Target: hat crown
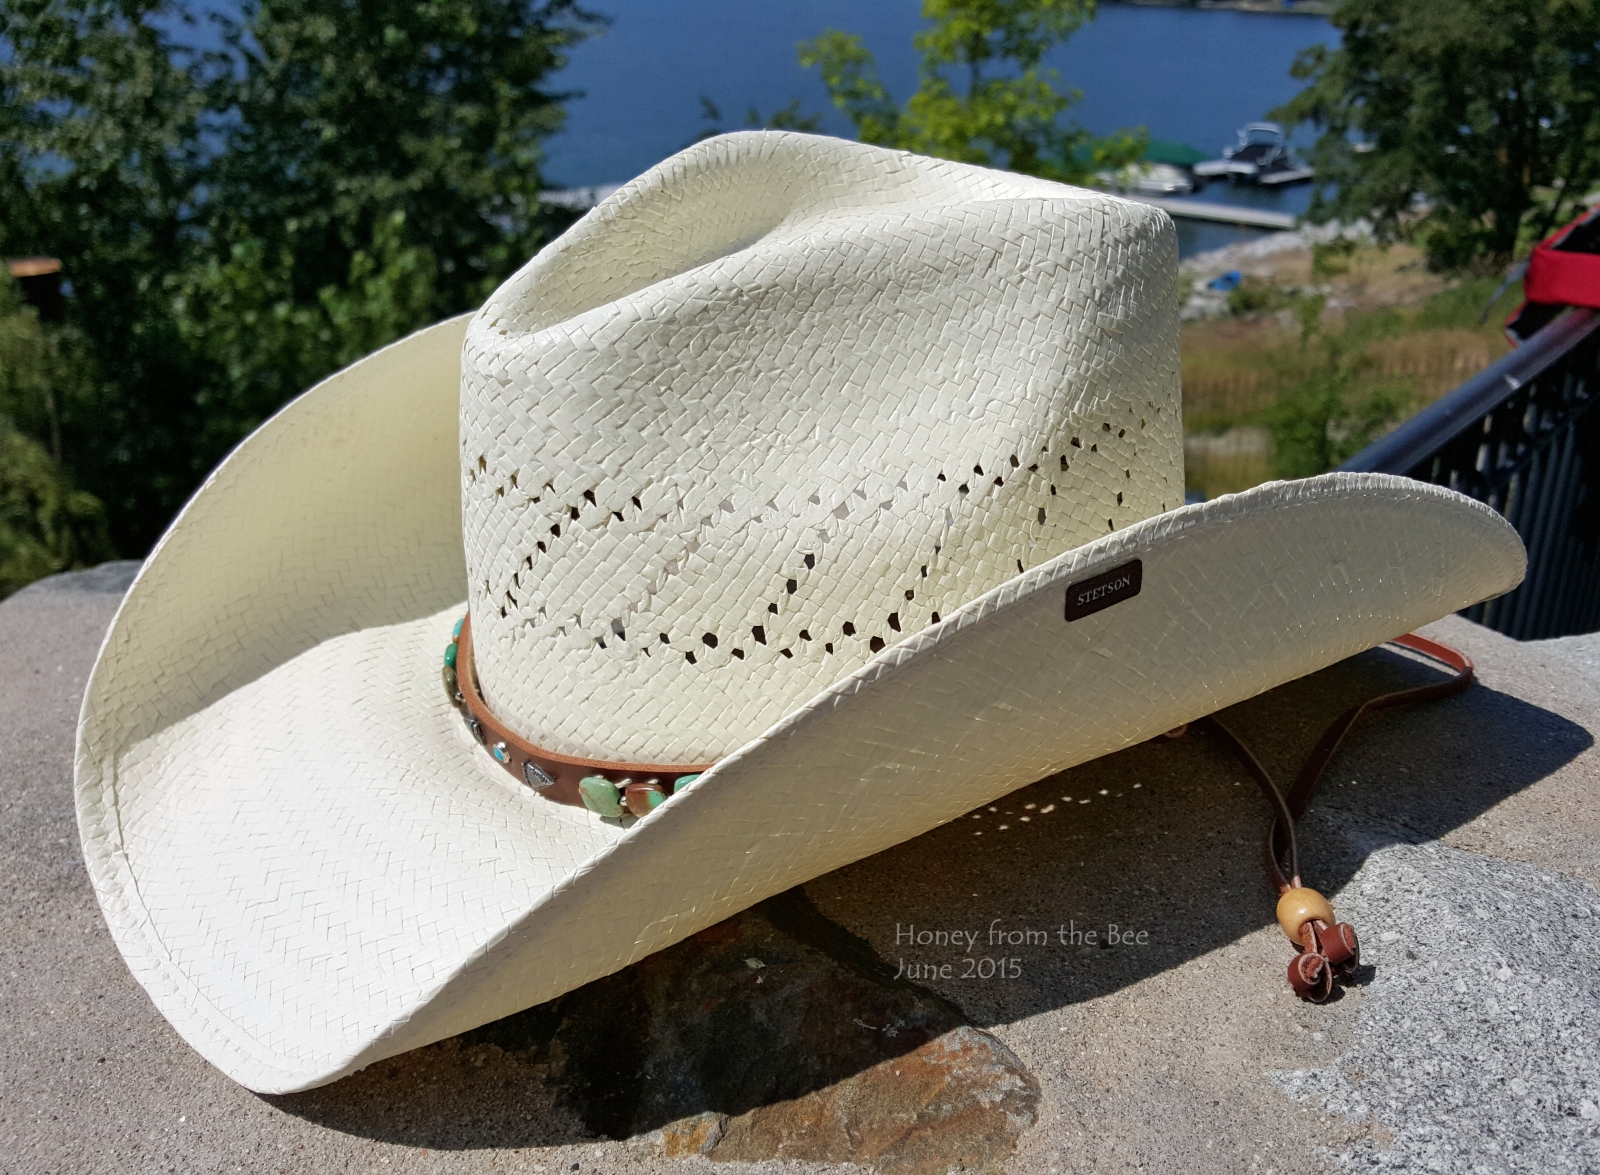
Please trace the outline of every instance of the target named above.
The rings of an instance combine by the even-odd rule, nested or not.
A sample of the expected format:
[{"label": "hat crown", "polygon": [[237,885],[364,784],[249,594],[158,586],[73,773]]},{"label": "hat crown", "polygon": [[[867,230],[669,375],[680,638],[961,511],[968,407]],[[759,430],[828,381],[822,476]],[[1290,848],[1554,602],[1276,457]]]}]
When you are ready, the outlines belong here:
[{"label": "hat crown", "polygon": [[698,143],[620,190],[500,288],[471,323],[462,360],[463,520],[477,668],[486,703],[525,738],[554,752],[619,762],[696,763],[721,758],[883,649],[1046,559],[1183,502],[1174,235],[1166,216],[1144,206],[1040,180],[814,136],[744,132]]}]

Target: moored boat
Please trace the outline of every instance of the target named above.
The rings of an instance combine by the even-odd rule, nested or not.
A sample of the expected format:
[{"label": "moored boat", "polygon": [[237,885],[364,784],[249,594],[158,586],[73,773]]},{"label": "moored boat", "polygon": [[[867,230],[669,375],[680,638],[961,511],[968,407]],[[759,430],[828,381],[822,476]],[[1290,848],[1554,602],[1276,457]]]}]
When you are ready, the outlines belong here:
[{"label": "moored boat", "polygon": [[1256,122],[1248,124],[1238,132],[1236,144],[1224,149],[1222,158],[1197,163],[1192,170],[1199,179],[1227,179],[1237,183],[1255,183],[1274,186],[1310,180],[1315,171],[1294,159],[1281,125],[1269,122]]},{"label": "moored boat", "polygon": [[1113,171],[1102,171],[1095,174],[1098,185],[1113,191],[1151,196],[1180,196],[1192,193],[1196,186],[1187,168],[1145,160]]}]

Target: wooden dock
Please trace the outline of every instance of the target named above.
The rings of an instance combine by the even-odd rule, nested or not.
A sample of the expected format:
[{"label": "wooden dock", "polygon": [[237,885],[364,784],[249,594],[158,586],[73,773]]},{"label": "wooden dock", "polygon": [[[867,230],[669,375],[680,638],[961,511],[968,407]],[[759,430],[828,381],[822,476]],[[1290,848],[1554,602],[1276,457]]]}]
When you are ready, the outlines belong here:
[{"label": "wooden dock", "polygon": [[1293,214],[1228,204],[1174,199],[1140,195],[1129,193],[1125,198],[1157,207],[1176,217],[1271,230],[1286,231],[1296,228],[1297,219]]}]

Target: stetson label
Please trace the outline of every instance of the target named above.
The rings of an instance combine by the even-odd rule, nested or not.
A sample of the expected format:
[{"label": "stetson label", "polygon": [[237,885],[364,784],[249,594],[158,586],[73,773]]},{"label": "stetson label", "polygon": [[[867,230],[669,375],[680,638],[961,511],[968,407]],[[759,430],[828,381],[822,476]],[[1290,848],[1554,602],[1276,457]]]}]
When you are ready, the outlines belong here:
[{"label": "stetson label", "polygon": [[1142,585],[1142,562],[1137,558],[1093,577],[1070,585],[1066,592],[1065,619],[1070,623],[1138,595]]}]

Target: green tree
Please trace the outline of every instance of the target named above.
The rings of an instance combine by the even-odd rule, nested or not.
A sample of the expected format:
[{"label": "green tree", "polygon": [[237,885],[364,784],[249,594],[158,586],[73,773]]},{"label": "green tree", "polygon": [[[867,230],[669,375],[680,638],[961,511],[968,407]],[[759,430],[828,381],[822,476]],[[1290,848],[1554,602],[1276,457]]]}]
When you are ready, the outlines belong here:
[{"label": "green tree", "polygon": [[1267,422],[1273,445],[1272,469],[1275,477],[1303,478],[1329,471],[1368,446],[1406,416],[1415,402],[1410,389],[1397,381],[1375,381],[1354,357],[1331,357],[1326,368],[1283,392],[1268,411]]},{"label": "green tree", "polygon": [[103,505],[93,495],[75,489],[41,444],[10,426],[9,422],[0,417],[0,599],[35,580],[59,572],[84,568],[114,557],[107,532]]},{"label": "green tree", "polygon": [[874,57],[859,36],[832,28],[798,47],[801,65],[818,68],[832,100],[852,121],[861,141],[1068,182],[1082,181],[1095,170],[1136,161],[1146,146],[1142,131],[1099,140],[1062,118],[1082,93],[1056,89],[1057,73],[1041,65],[1047,51],[1068,39],[1095,11],[1094,0],[924,0],[923,17],[930,23],[913,38],[921,58],[918,89],[902,107],[889,94],[878,73]]},{"label": "green tree", "polygon": [[175,308],[185,341],[209,363],[216,394],[207,394],[200,446],[205,452],[224,452],[275,409],[321,377],[435,319],[437,261],[432,249],[404,242],[405,212],[395,211],[374,226],[371,245],[350,251],[342,279],[305,293],[296,288],[297,259],[286,245],[271,247],[251,236],[233,243],[225,257],[211,257],[176,278]]},{"label": "green tree", "polygon": [[[71,284],[66,325],[46,330],[75,379],[55,395],[62,467],[106,504],[113,537],[124,554],[142,554],[213,465],[255,425],[317,378],[420,325],[473,307],[571,218],[538,203],[540,142],[562,122],[562,98],[542,84],[599,21],[566,0],[263,0],[224,24],[222,51],[187,49],[194,24],[180,0],[0,0],[0,255],[57,255]],[[37,420],[18,417],[16,427],[54,451]]]},{"label": "green tree", "polygon": [[1307,377],[1280,393],[1264,417],[1273,442],[1272,471],[1277,477],[1305,478],[1333,469],[1404,419],[1415,408],[1416,391],[1406,380],[1383,377],[1370,351],[1372,344],[1400,333],[1406,326],[1403,315],[1393,308],[1347,321],[1338,333],[1325,331],[1322,321],[1327,295],[1296,294],[1287,298],[1301,328],[1300,347],[1321,350]]},{"label": "green tree", "polygon": [[[41,576],[86,566],[112,556],[103,506],[94,496],[74,488],[69,472],[62,465],[59,445],[58,396],[73,384],[73,372],[63,360],[56,340],[42,328],[33,310],[22,305],[10,277],[0,270],[0,599]],[[30,432],[49,439],[41,442],[18,425],[31,425]]]},{"label": "green tree", "polygon": [[1320,178],[1334,186],[1334,195],[1313,200],[1312,220],[1372,218],[1383,240],[1415,234],[1435,268],[1456,268],[1482,258],[1499,262],[1570,217],[1600,174],[1600,4],[1593,0],[1343,0],[1330,19],[1343,37],[1339,48],[1316,46],[1301,53],[1292,73],[1311,84],[1276,114],[1287,122],[1309,123],[1322,131],[1310,155]]},{"label": "green tree", "polygon": [[181,316],[189,342],[222,376],[205,428],[208,450],[225,449],[291,397],[327,373],[416,328],[475,306],[573,218],[539,202],[541,142],[563,123],[562,98],[541,85],[600,20],[564,0],[251,0],[225,32],[240,65],[231,123],[211,175],[208,231],[218,247],[180,285]]},{"label": "green tree", "polygon": [[185,51],[163,29],[183,26],[183,13],[165,0],[5,0],[0,9],[0,177],[6,187],[0,207],[0,255],[47,253],[62,259],[71,287],[68,324],[54,338],[74,386],[55,390],[58,432],[47,437],[25,413],[15,423],[46,444],[95,496],[107,503],[119,547],[142,552],[207,467],[191,442],[200,420],[194,393],[204,374],[184,341],[170,302],[172,278],[198,258],[205,242],[196,220],[206,166],[205,135],[214,127],[216,88],[226,65],[213,55]]},{"label": "green tree", "polygon": [[562,126],[564,97],[542,86],[547,77],[566,63],[566,52],[599,26],[599,19],[565,0],[252,0],[228,35],[244,66],[233,130],[215,174],[218,232],[226,240],[260,242],[265,255],[291,257],[295,299],[301,305],[321,305],[324,290],[349,284],[358,253],[376,258],[394,250],[427,250],[435,257],[431,292],[413,326],[477,304],[567,222],[538,200],[542,140]]}]

